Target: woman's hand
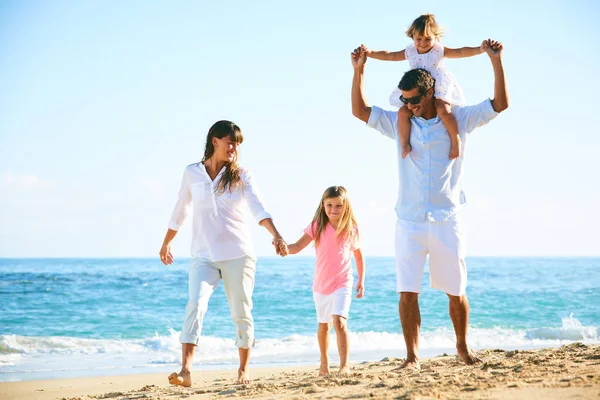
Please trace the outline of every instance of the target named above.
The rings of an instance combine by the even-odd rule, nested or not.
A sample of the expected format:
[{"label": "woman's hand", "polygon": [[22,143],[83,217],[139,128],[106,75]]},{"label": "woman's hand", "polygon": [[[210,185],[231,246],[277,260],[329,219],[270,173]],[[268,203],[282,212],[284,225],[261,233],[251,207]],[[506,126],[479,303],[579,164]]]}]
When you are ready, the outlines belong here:
[{"label": "woman's hand", "polygon": [[159,253],[160,259],[163,263],[164,265],[168,265],[172,264],[174,260],[173,256],[171,252],[171,248],[170,244],[164,244],[161,248]]},{"label": "woman's hand", "polygon": [[277,237],[273,238],[272,243],[273,244],[275,248],[276,254],[281,256],[284,257],[289,254],[288,253],[288,248],[287,244],[282,237]]}]

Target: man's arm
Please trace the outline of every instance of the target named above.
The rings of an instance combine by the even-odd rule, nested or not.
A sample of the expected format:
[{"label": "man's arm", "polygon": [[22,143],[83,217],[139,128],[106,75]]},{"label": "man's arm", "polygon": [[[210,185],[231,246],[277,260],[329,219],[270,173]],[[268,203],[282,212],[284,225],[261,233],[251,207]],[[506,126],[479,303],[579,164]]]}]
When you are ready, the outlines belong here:
[{"label": "man's arm", "polygon": [[495,111],[499,113],[507,109],[509,105],[509,98],[506,85],[502,61],[503,45],[499,42],[494,40],[488,39],[486,48],[484,49],[490,58],[493,68],[495,80],[494,89],[494,97],[491,101],[492,106]]},{"label": "man's arm", "polygon": [[369,119],[371,112],[371,108],[367,103],[363,91],[364,68],[366,61],[366,54],[360,46],[351,53],[351,60],[354,71],[352,86],[352,112],[355,117],[366,123]]}]

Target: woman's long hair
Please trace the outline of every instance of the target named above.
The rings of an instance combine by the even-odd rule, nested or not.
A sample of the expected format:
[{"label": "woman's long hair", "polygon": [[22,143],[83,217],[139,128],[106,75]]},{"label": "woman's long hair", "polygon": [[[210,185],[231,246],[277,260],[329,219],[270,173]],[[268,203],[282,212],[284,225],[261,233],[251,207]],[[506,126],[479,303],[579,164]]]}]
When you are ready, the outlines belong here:
[{"label": "woman's long hair", "polygon": [[[214,137],[221,139],[227,136],[235,143],[240,144],[243,142],[243,136],[240,128],[233,122],[225,120],[215,122],[209,130],[206,141],[204,156],[201,162],[205,163],[214,153],[214,146],[212,140]],[[237,163],[237,152],[233,160],[226,164],[226,169],[217,184],[216,193],[223,193],[227,190],[231,193],[239,186],[242,184],[240,175],[239,166]]]},{"label": "woman's long hair", "polygon": [[325,208],[324,203],[327,199],[339,197],[343,203],[343,212],[340,218],[336,232],[339,241],[351,239],[354,234],[354,229],[358,227],[348,196],[347,191],[343,186],[333,186],[326,189],[322,196],[319,206],[312,221],[317,223],[312,227],[313,231],[313,236],[315,241],[315,245],[318,245],[320,237],[325,230],[329,220],[325,212]]}]

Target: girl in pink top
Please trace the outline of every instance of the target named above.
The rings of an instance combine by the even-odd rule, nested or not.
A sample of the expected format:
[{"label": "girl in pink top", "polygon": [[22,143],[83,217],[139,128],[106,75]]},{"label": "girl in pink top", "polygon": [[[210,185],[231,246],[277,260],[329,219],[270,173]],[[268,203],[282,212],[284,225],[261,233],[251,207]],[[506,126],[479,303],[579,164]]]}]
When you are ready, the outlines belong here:
[{"label": "girl in pink top", "polygon": [[355,257],[358,274],[358,281],[356,287],[356,297],[361,298],[364,293],[364,278],[365,268],[363,255],[360,248],[358,227],[345,188],[341,186],[334,186],[328,188],[323,194],[320,204],[310,225],[304,230],[304,234],[296,243],[287,245],[288,254],[296,254],[314,240],[316,252],[316,263],[313,290],[313,296],[317,312],[318,330],[318,339],[321,356],[320,375],[329,375],[329,363],[328,356],[329,334],[332,322],[336,333],[340,363],[339,374],[349,374],[348,364],[349,346],[347,323],[348,314],[352,296],[353,276],[352,271],[351,254]]}]

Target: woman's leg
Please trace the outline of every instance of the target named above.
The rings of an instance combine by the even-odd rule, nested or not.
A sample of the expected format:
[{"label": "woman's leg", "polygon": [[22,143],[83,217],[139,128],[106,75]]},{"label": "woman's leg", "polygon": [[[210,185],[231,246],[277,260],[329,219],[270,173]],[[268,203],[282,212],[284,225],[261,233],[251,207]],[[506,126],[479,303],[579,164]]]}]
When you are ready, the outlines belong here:
[{"label": "woman's leg", "polygon": [[173,373],[168,377],[169,383],[188,387],[192,385],[191,376],[191,369],[194,355],[201,332],[203,320],[207,310],[210,297],[218,285],[220,278],[220,272],[208,261],[195,259],[191,262],[189,270],[189,285],[188,302],[186,308],[186,315],[180,337],[180,341],[182,344],[182,365],[179,373]]},{"label": "woman's leg", "polygon": [[458,127],[456,119],[451,112],[450,104],[436,98],[435,101],[435,105],[437,113],[449,134],[451,142],[451,147],[449,157],[450,159],[454,159],[460,157],[461,145],[461,140],[459,134]]},{"label": "woman's leg", "polygon": [[224,286],[228,301],[232,319],[236,327],[236,345],[239,349],[240,363],[238,374],[238,383],[245,384],[251,382],[248,367],[251,349],[254,345],[254,331],[253,318],[251,314],[255,272],[255,259],[251,257],[244,257],[236,259],[224,261],[216,263],[220,266]]}]

